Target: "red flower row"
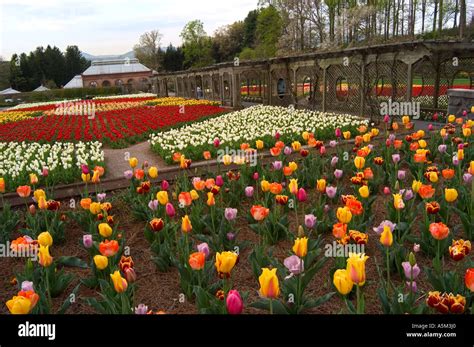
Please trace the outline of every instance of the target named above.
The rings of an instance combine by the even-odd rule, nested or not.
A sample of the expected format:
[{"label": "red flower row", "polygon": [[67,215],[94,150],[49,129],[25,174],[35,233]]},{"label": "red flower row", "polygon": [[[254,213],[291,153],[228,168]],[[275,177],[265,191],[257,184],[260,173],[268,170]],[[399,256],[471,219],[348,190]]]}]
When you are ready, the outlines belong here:
[{"label": "red flower row", "polygon": [[74,140],[91,141],[106,138],[113,141],[145,133],[149,131],[197,120],[207,116],[223,112],[222,107],[203,105],[194,105],[184,107],[184,113],[180,112],[180,106],[140,107],[122,110],[117,110],[101,112],[97,112],[94,118],[90,119],[86,116],[55,115],[29,119],[11,123],[0,124],[0,141],[67,141]]}]

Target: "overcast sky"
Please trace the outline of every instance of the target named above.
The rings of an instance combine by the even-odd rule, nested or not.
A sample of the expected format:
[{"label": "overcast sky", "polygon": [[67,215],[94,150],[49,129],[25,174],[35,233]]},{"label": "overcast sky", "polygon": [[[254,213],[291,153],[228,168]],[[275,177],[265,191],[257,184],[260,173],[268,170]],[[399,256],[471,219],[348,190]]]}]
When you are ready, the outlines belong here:
[{"label": "overcast sky", "polygon": [[55,45],[64,51],[68,45],[76,45],[83,51],[93,55],[110,54],[120,54],[130,51],[144,32],[157,29],[163,34],[162,45],[167,46],[170,42],[176,45],[182,43],[179,35],[185,24],[189,21],[196,19],[203,20],[206,33],[211,34],[219,27],[239,20],[243,20],[249,11],[257,7],[258,0],[91,0],[0,0],[0,55],[8,61],[13,53],[30,52],[38,46]]}]

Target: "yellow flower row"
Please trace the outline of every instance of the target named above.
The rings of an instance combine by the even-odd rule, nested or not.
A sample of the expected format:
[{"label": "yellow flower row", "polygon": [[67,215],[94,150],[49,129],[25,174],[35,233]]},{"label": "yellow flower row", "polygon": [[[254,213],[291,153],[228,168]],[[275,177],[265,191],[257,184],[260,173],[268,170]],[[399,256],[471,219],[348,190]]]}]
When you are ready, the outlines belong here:
[{"label": "yellow flower row", "polygon": [[193,105],[219,105],[220,103],[216,101],[213,101],[201,99],[187,99],[180,97],[165,97],[161,98],[156,98],[149,101],[150,104],[164,106],[172,106]]},{"label": "yellow flower row", "polygon": [[3,111],[5,112],[0,112],[0,124],[20,121],[26,119],[33,117],[31,116],[36,112],[26,111]]}]

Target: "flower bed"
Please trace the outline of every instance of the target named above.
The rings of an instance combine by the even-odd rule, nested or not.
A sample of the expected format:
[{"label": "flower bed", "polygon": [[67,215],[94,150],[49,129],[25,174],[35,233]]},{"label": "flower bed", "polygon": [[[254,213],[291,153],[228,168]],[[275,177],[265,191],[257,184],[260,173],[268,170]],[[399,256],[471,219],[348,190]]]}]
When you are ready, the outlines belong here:
[{"label": "flower bed", "polygon": [[346,114],[325,113],[297,110],[287,108],[271,106],[254,106],[240,111],[228,113],[216,119],[212,119],[184,126],[178,129],[174,129],[150,135],[150,143],[153,149],[169,162],[172,162],[172,156],[174,152],[179,152],[191,159],[201,159],[203,151],[216,151],[213,145],[214,139],[218,138],[221,144],[228,147],[238,148],[242,142],[253,142],[260,139],[268,146],[273,136],[277,133],[281,135],[283,140],[293,138],[297,140],[303,131],[313,132],[317,139],[323,140],[332,137],[335,129],[352,130],[361,125],[367,125],[369,120]]},{"label": "flower bed", "polygon": [[[4,178],[6,183],[6,190],[11,190],[15,188],[19,185],[25,184],[30,182],[29,174],[33,173],[39,177],[39,184],[45,184],[52,185],[62,183],[70,183],[81,178],[78,170],[83,164],[94,165],[102,165],[104,161],[104,154],[101,142],[79,142],[75,143],[59,142],[51,144],[4,142],[0,142],[0,177]],[[46,175],[44,169],[48,170]]]}]

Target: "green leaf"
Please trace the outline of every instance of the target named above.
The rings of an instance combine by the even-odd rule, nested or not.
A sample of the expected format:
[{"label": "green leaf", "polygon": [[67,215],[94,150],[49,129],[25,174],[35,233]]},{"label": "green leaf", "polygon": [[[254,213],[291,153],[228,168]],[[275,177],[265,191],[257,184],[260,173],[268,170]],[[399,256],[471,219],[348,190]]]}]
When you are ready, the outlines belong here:
[{"label": "green leaf", "polygon": [[62,256],[57,259],[58,264],[70,267],[75,267],[87,269],[89,267],[87,263],[81,259],[77,257],[69,256]]}]

